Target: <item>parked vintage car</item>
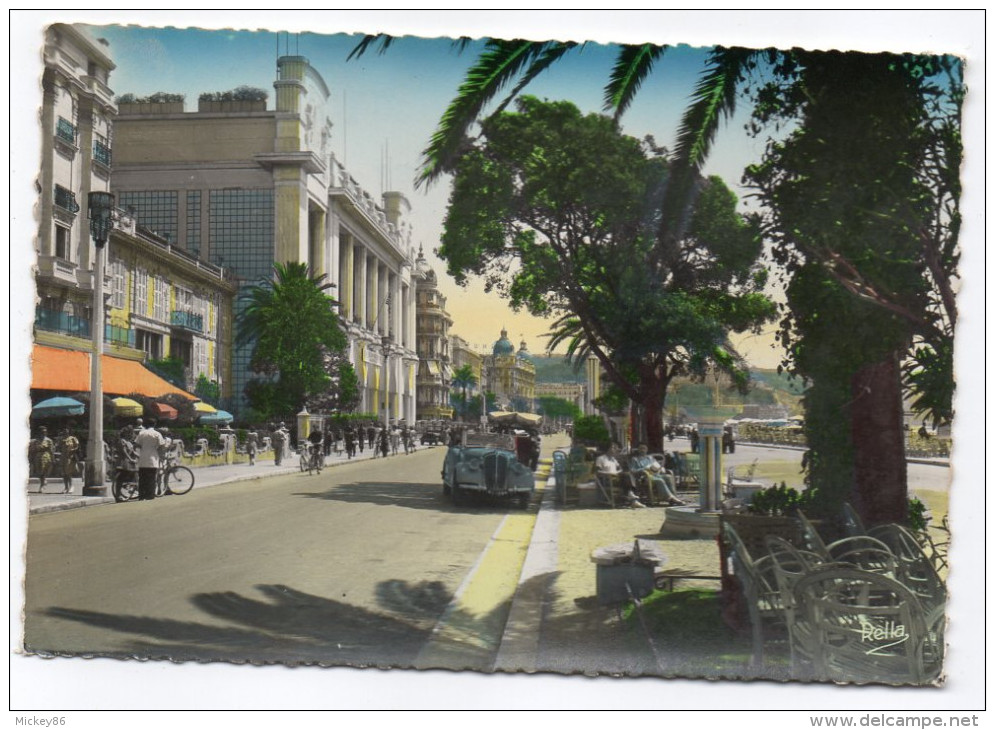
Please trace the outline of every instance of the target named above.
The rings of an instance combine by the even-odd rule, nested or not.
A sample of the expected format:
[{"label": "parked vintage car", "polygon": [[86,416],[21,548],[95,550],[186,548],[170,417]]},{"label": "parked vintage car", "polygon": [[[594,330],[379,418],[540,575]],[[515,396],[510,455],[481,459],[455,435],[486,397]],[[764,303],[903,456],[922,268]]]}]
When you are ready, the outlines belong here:
[{"label": "parked vintage car", "polygon": [[421,445],[436,445],[442,442],[442,437],[440,433],[433,431],[424,431],[420,437],[420,441]]},{"label": "parked vintage car", "polygon": [[528,505],[535,488],[535,478],[529,466],[520,462],[516,454],[514,436],[508,434],[486,433],[467,433],[461,445],[449,447],[443,464],[442,475],[444,493],[451,497],[454,505],[461,505],[469,494],[485,495],[498,498],[514,500],[519,507],[524,509]]}]

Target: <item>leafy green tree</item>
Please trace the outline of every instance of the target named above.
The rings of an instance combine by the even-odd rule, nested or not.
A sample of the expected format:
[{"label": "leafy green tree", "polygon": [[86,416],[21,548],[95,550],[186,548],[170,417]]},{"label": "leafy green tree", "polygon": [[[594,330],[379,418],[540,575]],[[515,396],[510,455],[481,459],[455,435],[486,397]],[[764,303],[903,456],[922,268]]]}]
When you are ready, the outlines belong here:
[{"label": "leafy green tree", "polygon": [[952,339],[957,310],[950,287],[957,261],[959,134],[959,102],[932,79],[945,64],[939,59],[887,54],[798,52],[791,54],[792,66],[780,69],[758,95],[764,100],[754,113],[758,123],[794,121],[798,127],[781,141],[769,143],[763,162],[748,169],[747,178],[757,188],[767,216],[766,229],[776,257],[791,277],[786,292],[791,315],[781,324],[781,339],[791,349],[790,367],[813,382],[805,397],[809,482],[817,491],[817,502],[828,513],[838,513],[842,501],[852,500],[868,524],[905,521],[908,513],[902,399],[904,359],[907,385],[919,391],[915,403],[942,423],[952,415]]},{"label": "leafy green tree", "polygon": [[462,391],[460,400],[463,420],[465,421],[468,415],[468,391],[477,385],[478,380],[470,364],[465,364],[454,370],[451,381],[453,387],[458,388]]},{"label": "leafy green tree", "polygon": [[193,392],[201,400],[216,406],[220,403],[221,391],[219,384],[215,381],[210,380],[204,374],[200,374],[197,379]]},{"label": "leafy green tree", "polygon": [[347,341],[340,324],[336,300],[327,293],[334,285],[326,281],[324,275],[314,276],[306,263],[276,263],[273,280],[248,289],[243,296],[242,309],[236,319],[237,332],[236,341],[239,345],[251,344],[253,348],[251,364],[252,370],[267,377],[250,381],[246,388],[246,395],[255,410],[266,414],[295,413],[308,404],[326,404],[342,396],[338,389],[349,372],[342,369],[342,357]]},{"label": "leafy green tree", "polygon": [[186,377],[183,362],[178,359],[168,357],[163,359],[151,360],[148,364],[148,368],[171,384],[182,389],[186,389]]},{"label": "leafy green tree", "polygon": [[568,357],[581,362],[591,353],[599,359],[612,382],[644,407],[646,439],[658,449],[663,443],[662,409],[667,385],[675,375],[704,372],[709,361],[734,371],[738,360],[726,341],[728,332],[753,329],[774,315],[773,304],[760,292],[766,277],[756,262],[762,246],[754,228],[735,211],[736,198],[717,177],[698,181],[699,191],[681,237],[662,247],[654,233],[659,219],[659,200],[670,178],[670,163],[656,147],[624,135],[610,118],[594,114],[584,116],[570,102],[545,102],[525,96],[518,101],[518,112],[505,112],[483,121],[481,138],[455,163],[453,184],[440,253],[458,284],[472,274],[484,277],[486,287],[507,297],[514,308],[524,308],[538,316],[558,315],[548,348],[568,342]]},{"label": "leafy green tree", "polygon": [[575,403],[560,397],[552,396],[540,396],[538,399],[538,410],[546,419],[561,419],[572,421],[580,417],[582,413]]}]

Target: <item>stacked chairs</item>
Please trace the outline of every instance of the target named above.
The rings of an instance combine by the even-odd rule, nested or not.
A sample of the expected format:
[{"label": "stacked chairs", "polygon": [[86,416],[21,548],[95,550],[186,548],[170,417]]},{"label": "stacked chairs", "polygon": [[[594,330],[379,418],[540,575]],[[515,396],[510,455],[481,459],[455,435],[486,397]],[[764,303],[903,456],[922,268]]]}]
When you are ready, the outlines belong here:
[{"label": "stacked chairs", "polygon": [[930,609],[922,604],[914,593],[895,578],[849,566],[830,563],[817,567],[799,578],[793,588],[795,606],[796,638],[804,663],[801,668],[812,679],[861,683],[877,682],[896,685],[928,683],[936,679],[942,670],[944,647],[943,632],[945,619],[942,606]]},{"label": "stacked chairs", "polygon": [[769,555],[764,555],[754,560],[743,541],[733,526],[727,522],[722,523],[722,536],[726,565],[723,570],[737,582],[747,608],[751,625],[753,650],[752,659],[754,667],[760,667],[763,663],[765,641],[771,637],[777,626],[784,626],[784,614],[773,571],[773,561]]},{"label": "stacked chairs", "polygon": [[722,540],[727,571],[737,580],[748,609],[753,631],[753,664],[758,667],[763,663],[764,642],[771,640],[771,627],[782,624],[787,630],[794,678],[853,683],[924,684],[936,680],[943,668],[946,589],[935,566],[913,534],[899,525],[882,525],[865,532],[858,520],[849,520],[856,528],[845,538],[826,544],[813,523],[799,513],[797,520],[802,539],[793,541],[791,534],[767,534],[763,552],[748,549],[732,520],[722,520]]}]

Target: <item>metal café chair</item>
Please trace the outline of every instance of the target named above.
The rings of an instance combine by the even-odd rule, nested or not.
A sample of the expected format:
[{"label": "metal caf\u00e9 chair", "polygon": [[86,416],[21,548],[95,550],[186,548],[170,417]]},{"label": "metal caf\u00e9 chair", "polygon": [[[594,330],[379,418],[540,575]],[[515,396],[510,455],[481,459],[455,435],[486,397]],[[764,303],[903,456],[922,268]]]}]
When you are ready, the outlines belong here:
[{"label": "metal caf\u00e9 chair", "polygon": [[806,668],[814,679],[853,683],[926,684],[936,679],[942,670],[945,618],[942,611],[925,607],[913,593],[901,583],[887,576],[846,566],[826,565],[799,578],[794,588],[797,621],[805,627],[805,653],[810,662]]},{"label": "metal caf\u00e9 chair", "polygon": [[784,616],[780,601],[780,594],[775,584],[772,569],[772,562],[769,556],[762,556],[754,560],[733,526],[727,522],[722,522],[722,533],[729,573],[738,584],[749,615],[751,625],[753,649],[752,660],[754,667],[760,667],[763,662],[765,641],[772,635],[771,629],[784,623]]}]

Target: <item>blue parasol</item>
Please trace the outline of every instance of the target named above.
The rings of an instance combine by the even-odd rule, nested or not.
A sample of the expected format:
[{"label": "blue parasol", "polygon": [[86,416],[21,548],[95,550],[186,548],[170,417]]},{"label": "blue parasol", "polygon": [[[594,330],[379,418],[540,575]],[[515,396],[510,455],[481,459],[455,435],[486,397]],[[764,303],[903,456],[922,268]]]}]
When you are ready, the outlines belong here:
[{"label": "blue parasol", "polygon": [[198,422],[201,424],[206,425],[228,423],[234,420],[234,416],[228,412],[223,410],[219,410],[213,413],[204,413],[200,415]]},{"label": "blue parasol", "polygon": [[51,418],[83,415],[85,411],[85,404],[68,397],[54,397],[40,402],[34,406],[31,413],[32,417],[39,418]]}]

